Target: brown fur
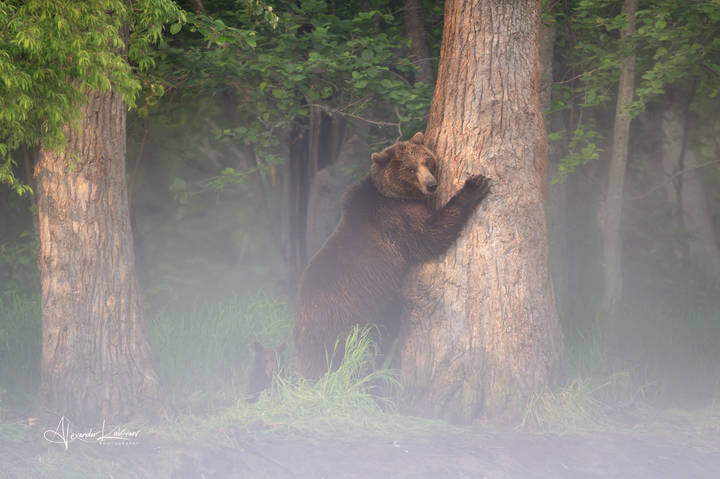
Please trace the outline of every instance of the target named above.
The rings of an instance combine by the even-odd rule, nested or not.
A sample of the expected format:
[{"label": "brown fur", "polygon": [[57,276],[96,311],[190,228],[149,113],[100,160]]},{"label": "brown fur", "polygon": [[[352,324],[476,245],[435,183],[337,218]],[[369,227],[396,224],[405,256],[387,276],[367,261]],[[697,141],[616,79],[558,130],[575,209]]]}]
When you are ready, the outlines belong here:
[{"label": "brown fur", "polygon": [[370,175],[343,196],[341,221],[326,243],[311,260],[301,278],[298,309],[294,330],[294,337],[298,353],[298,371],[305,378],[316,378],[327,370],[326,351],[331,353],[337,339],[343,340],[354,325],[374,323],[397,331],[396,316],[400,306],[401,283],[410,267],[428,261],[446,251],[457,238],[470,215],[489,191],[489,180],[480,175],[469,178],[445,206],[434,212],[426,202],[437,185],[435,178],[437,161],[434,154],[423,144],[423,133],[418,133],[409,141],[401,142],[372,155],[373,164]]}]

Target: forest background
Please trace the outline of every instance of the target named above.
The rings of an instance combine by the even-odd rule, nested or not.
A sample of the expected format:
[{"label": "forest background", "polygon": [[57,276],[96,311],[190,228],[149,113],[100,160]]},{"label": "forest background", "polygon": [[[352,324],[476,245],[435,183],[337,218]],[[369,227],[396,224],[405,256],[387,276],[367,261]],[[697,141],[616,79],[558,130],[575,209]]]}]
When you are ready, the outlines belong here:
[{"label": "forest background", "polygon": [[[40,386],[41,334],[38,209],[33,171],[40,160],[41,146],[64,146],[63,125],[78,121],[76,104],[84,88],[106,89],[111,83],[127,106],[127,183],[136,266],[157,373],[174,407],[189,413],[205,413],[230,404],[245,394],[254,339],[269,345],[291,340],[293,302],[299,274],[337,222],[341,192],[368,172],[370,153],[425,129],[435,82],[443,22],[443,5],[430,1],[284,2],[229,1],[135,2],[118,21],[131,19],[135,28],[122,40],[111,29],[86,43],[61,41],[77,17],[103,25],[105,12],[124,2],[94,1],[60,15],[42,2],[1,2],[0,11],[1,43],[0,72],[0,270],[0,410],[11,417],[34,399]],[[555,392],[531,397],[521,418],[526,427],[542,430],[595,421],[605,406],[640,402],[658,407],[716,407],[720,392],[720,293],[720,98],[720,4],[717,0],[636,2],[635,27],[628,32],[627,0],[544,1],[540,47],[542,63],[541,98],[550,149],[546,199],[552,280],[564,341],[563,369]],[[67,61],[96,74],[79,75],[83,82],[68,90],[65,77],[36,73],[17,60],[18,52],[50,64]],[[611,165],[619,160],[612,141],[621,117],[630,122],[620,209],[607,196],[618,184]],[[635,59],[630,102],[617,116],[618,93],[627,57]],[[108,41],[127,46],[125,64],[100,53]],[[608,254],[620,255],[620,288],[607,298],[617,281],[608,276]],[[613,253],[608,231],[618,222],[620,253]],[[44,9],[52,23],[22,23]],[[293,348],[287,354],[292,369]]]}]

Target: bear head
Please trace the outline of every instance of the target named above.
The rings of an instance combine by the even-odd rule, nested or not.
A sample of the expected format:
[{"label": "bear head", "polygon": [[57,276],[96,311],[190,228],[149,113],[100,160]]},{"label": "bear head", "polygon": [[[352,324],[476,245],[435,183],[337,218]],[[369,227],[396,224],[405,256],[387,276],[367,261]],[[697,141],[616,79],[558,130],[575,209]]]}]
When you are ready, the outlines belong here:
[{"label": "bear head", "polygon": [[433,152],[423,144],[424,134],[418,131],[410,140],[397,143],[371,155],[372,165],[370,175],[373,183],[380,193],[387,197],[407,199],[422,199],[434,193],[437,188],[436,172],[437,160]]}]

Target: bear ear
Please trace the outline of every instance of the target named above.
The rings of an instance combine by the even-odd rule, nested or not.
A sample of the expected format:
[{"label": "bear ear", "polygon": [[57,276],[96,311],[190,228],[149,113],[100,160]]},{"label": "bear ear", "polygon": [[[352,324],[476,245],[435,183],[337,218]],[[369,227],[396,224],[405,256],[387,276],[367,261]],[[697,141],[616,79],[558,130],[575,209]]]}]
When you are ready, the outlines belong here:
[{"label": "bear ear", "polygon": [[261,353],[263,352],[265,348],[264,347],[261,343],[256,340],[254,341],[253,342],[253,347],[256,353]]},{"label": "bear ear", "polygon": [[417,132],[410,140],[410,142],[417,144],[423,144],[424,138],[424,133],[420,132]]},{"label": "bear ear", "polygon": [[386,149],[380,152],[372,153],[371,158],[374,162],[380,166],[386,166],[390,161],[392,156],[390,148],[386,148]]}]

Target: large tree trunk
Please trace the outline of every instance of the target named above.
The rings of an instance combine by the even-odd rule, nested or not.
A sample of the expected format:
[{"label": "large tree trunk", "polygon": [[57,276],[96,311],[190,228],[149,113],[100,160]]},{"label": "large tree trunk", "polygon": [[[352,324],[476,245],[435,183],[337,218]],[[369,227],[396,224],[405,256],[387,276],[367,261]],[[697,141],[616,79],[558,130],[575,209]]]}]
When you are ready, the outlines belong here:
[{"label": "large tree trunk", "polygon": [[137,415],[152,413],[159,404],[159,388],[146,335],[144,314],[137,284],[125,178],[126,144],[126,108],[119,94],[90,92],[78,130],[66,126],[67,145],[63,153],[41,148],[35,170],[39,217],[42,293],[42,379],[40,402],[48,410],[78,423],[95,424],[100,421],[116,422]]},{"label": "large tree trunk", "polygon": [[[607,334],[612,338],[615,333],[615,325],[619,302],[622,296],[621,239],[620,229],[622,213],[623,192],[628,153],[629,133],[631,120],[625,112],[625,108],[633,100],[635,72],[635,54],[630,54],[622,60],[613,132],[611,156],[608,177],[608,187],[603,220],[604,282],[603,313],[607,321]],[[639,0],[623,0],[622,12],[627,18],[627,23],[621,32],[621,40],[633,35],[635,31],[635,16]]]},{"label": "large tree trunk", "polygon": [[548,248],[544,199],[547,146],[539,99],[540,63],[539,52],[540,0],[448,0],[445,5],[445,21],[437,84],[425,137],[441,160],[436,207],[446,202],[468,176],[481,173],[492,179],[492,193],[472,218],[458,242],[440,261],[420,267],[406,284],[407,303],[405,325],[409,329],[400,355],[411,409],[461,422],[480,417],[511,417],[525,406],[526,397],[548,385],[561,353],[562,341],[548,270]]}]

